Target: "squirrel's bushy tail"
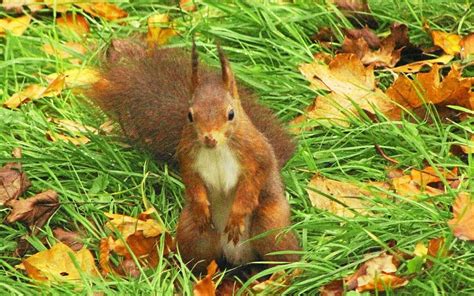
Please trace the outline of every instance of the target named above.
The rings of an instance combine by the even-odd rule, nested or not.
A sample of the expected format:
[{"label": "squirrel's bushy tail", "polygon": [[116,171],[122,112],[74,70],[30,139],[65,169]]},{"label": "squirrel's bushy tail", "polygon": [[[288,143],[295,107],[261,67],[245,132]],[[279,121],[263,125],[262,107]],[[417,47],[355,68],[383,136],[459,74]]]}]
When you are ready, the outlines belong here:
[{"label": "squirrel's bushy tail", "polygon": [[[191,55],[185,51],[173,48],[146,51],[141,45],[126,41],[117,40],[113,42],[107,53],[107,57],[102,69],[102,79],[94,85],[88,94],[101,108],[120,124],[126,136],[135,144],[153,153],[157,159],[175,163],[174,157],[183,127],[187,122],[187,116],[191,94]],[[289,136],[269,109],[257,103],[250,91],[240,86],[239,89],[241,101],[244,109],[258,130],[266,136],[273,147],[278,161],[281,166],[290,158],[294,150],[294,144]],[[219,71],[200,65],[200,76],[209,75],[221,75]]]}]

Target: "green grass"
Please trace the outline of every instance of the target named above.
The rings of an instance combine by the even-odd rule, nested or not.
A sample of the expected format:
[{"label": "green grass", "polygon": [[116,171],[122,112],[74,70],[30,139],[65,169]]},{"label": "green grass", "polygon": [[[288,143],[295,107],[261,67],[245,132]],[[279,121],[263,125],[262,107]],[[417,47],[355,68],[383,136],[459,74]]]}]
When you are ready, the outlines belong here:
[{"label": "green grass", "polygon": [[[399,168],[422,168],[426,163],[442,168],[458,167],[462,176],[461,189],[473,193],[474,160],[471,155],[461,159],[449,153],[451,145],[465,142],[474,132],[473,118],[457,123],[441,123],[434,112],[429,112],[431,120],[406,120],[395,122],[383,120],[378,124],[356,118],[350,128],[318,126],[300,136],[297,152],[282,172],[293,211],[294,228],[298,232],[304,252],[302,262],[274,269],[301,268],[305,272],[287,289],[286,294],[315,295],[322,285],[352,273],[368,252],[385,248],[388,240],[396,240],[400,249],[411,253],[417,242],[445,236],[451,256],[438,260],[432,269],[413,278],[407,286],[387,295],[465,295],[474,293],[474,244],[454,238],[447,224],[451,216],[451,204],[458,190],[451,190],[430,202],[425,200],[407,200],[393,194],[391,199],[374,198],[372,208],[376,215],[368,217],[342,218],[312,207],[306,192],[307,182],[316,173],[337,180],[360,182],[371,180],[385,181],[388,163],[372,147],[378,143],[386,153],[400,161]],[[14,111],[0,108],[0,164],[10,161],[10,151],[19,145],[23,150],[23,165],[33,184],[26,196],[48,189],[58,190],[63,205],[37,236],[27,238],[36,250],[43,250],[55,241],[51,230],[58,226],[87,233],[86,245],[97,254],[99,239],[106,236],[103,226],[106,220],[103,212],[116,212],[135,216],[144,209],[143,200],[148,200],[155,206],[166,226],[173,232],[183,203],[183,185],[178,174],[165,165],[156,163],[145,153],[122,145],[123,139],[115,135],[88,135],[92,141],[86,145],[77,147],[67,143],[46,141],[45,132],[54,128],[47,117],[67,118],[97,128],[107,118],[83,97],[68,90],[54,98],[45,98],[25,105]],[[291,4],[279,5],[268,1],[242,2],[203,1],[198,12],[193,15],[184,14],[171,4],[149,4],[156,1],[130,0],[119,4],[130,14],[124,25],[88,17],[92,27],[88,39],[94,45],[82,64],[95,66],[109,40],[146,32],[146,18],[156,12],[171,13],[182,36],[173,39],[172,46],[190,46],[191,35],[196,34],[198,47],[203,59],[210,64],[217,65],[215,41],[220,39],[238,77],[258,92],[263,103],[268,105],[285,121],[291,120],[313,101],[316,95],[298,70],[298,65],[311,60],[313,53],[324,50],[309,39],[318,27],[330,25],[336,31],[351,25],[347,19],[332,6],[316,1],[295,1]],[[52,13],[42,13],[35,19],[25,35],[20,37],[10,36],[0,41],[0,74],[2,102],[29,83],[43,82],[42,75],[67,69],[72,66],[39,50],[44,43],[56,44],[67,39],[54,25]],[[429,46],[431,40],[422,27],[426,20],[432,28],[464,34],[474,31],[474,9],[469,0],[443,1],[434,0],[400,1],[395,0],[385,1],[369,1],[374,15],[380,24],[379,33],[388,32],[388,27],[395,21],[408,24],[412,42]],[[100,291],[107,295],[172,295],[177,292],[190,295],[194,276],[184,267],[176,267],[164,259],[156,270],[149,270],[138,279],[122,278],[83,279],[82,295]],[[26,226],[0,224],[0,294],[19,295],[31,294],[74,295],[79,292],[71,285],[38,286],[14,267],[21,261],[11,255],[18,239],[27,233]],[[388,73],[377,71],[383,89],[391,83]],[[1,207],[0,217],[4,218],[9,210]],[[474,76],[473,68],[465,71],[464,76]]]}]

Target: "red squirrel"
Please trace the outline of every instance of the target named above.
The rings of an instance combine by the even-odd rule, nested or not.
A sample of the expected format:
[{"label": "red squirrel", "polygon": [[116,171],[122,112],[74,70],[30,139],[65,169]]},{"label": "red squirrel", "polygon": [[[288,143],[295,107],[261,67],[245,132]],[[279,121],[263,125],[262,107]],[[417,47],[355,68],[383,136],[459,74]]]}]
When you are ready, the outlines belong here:
[{"label": "red squirrel", "polygon": [[[198,63],[198,55],[194,43],[190,59],[187,52],[179,49],[154,49],[147,52],[140,46],[127,42],[115,41],[109,52],[109,56],[102,73],[103,79],[92,87],[90,96],[99,106],[119,122],[126,135],[134,142],[152,152],[158,160],[174,163],[178,160],[181,176],[185,186],[186,204],[178,221],[176,238],[179,251],[183,259],[199,273],[213,260],[223,259],[233,265],[241,265],[258,260],[292,262],[297,260],[298,242],[293,232],[280,232],[290,225],[290,207],[284,195],[284,189],[279,170],[288,161],[294,150],[294,143],[270,110],[259,104],[249,90],[238,86],[229,63],[219,45],[218,50],[221,67],[220,71]],[[268,254],[276,251],[291,251],[278,254]]]}]

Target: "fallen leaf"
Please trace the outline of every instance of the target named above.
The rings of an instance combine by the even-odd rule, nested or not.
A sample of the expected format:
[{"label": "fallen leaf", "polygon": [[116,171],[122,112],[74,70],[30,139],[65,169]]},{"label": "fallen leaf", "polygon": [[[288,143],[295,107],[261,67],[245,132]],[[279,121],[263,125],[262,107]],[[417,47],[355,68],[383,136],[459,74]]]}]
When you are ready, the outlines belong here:
[{"label": "fallen leaf", "polygon": [[319,289],[320,295],[321,296],[344,296],[345,292],[344,285],[344,281],[341,279],[337,280],[335,280],[323,286]]},{"label": "fallen leaf", "polygon": [[169,16],[166,14],[156,14],[149,17],[147,21],[148,25],[147,41],[150,48],[160,45],[166,44],[169,38],[173,36],[177,35],[176,31],[172,28],[169,27]]},{"label": "fallen leaf", "polygon": [[48,250],[42,251],[30,257],[23,261],[19,268],[25,269],[29,277],[36,280],[52,283],[65,282],[72,282],[81,283],[81,274],[89,276],[97,276],[98,274],[92,253],[88,249],[84,248],[76,252],[63,243],[58,243]]},{"label": "fallen leaf", "polygon": [[67,13],[62,16],[56,19],[56,23],[59,29],[66,34],[74,34],[80,37],[84,37],[88,34],[90,30],[88,21],[82,15],[70,13]]},{"label": "fallen leaf", "polygon": [[52,55],[62,59],[70,59],[70,62],[74,64],[79,64],[83,61],[77,58],[72,58],[76,55],[82,55],[86,54],[87,50],[81,43],[73,42],[67,42],[60,47],[51,45],[52,44],[46,44],[42,46],[43,51],[49,55]]},{"label": "fallen leaf", "polygon": [[430,186],[423,188],[413,180],[411,176],[406,175],[398,178],[392,179],[392,185],[398,195],[411,198],[416,198],[421,195],[425,194],[431,196],[435,196],[440,195],[444,193],[444,191]]},{"label": "fallen leaf", "polygon": [[461,47],[460,43],[462,39],[460,35],[439,31],[434,30],[430,32],[433,40],[433,44],[442,48],[444,52],[448,54],[449,55],[455,55],[461,52]]},{"label": "fallen leaf", "polygon": [[411,73],[418,72],[425,66],[430,66],[430,67],[435,64],[440,64],[444,65],[450,62],[454,57],[455,56],[449,55],[443,55],[439,57],[438,58],[425,60],[418,61],[390,69],[395,72]]},{"label": "fallen leaf", "polygon": [[62,228],[55,228],[53,231],[54,237],[62,243],[66,245],[74,251],[78,251],[82,249],[83,248],[82,237],[76,232],[71,231],[67,231]]},{"label": "fallen leaf", "polygon": [[60,206],[57,193],[52,190],[48,190],[26,199],[18,199],[10,200],[4,204],[12,209],[6,219],[7,223],[22,222],[33,228],[41,228]]},{"label": "fallen leaf", "polygon": [[[138,218],[118,214],[104,213],[110,220],[105,225],[105,227],[117,234],[115,240],[113,236],[101,241],[100,251],[101,255],[100,264],[103,270],[103,275],[112,272],[123,275],[136,276],[139,269],[132,257],[136,257],[141,266],[146,267],[155,267],[159,261],[159,257],[158,249],[162,236],[164,236],[164,246],[163,255],[167,255],[170,252],[175,249],[174,239],[167,233],[161,223],[150,217],[156,211],[152,208],[140,214]],[[117,267],[112,266],[108,260],[111,251],[124,258]]]},{"label": "fallen leaf", "polygon": [[[11,200],[18,199],[28,188],[31,184],[26,174],[22,170],[21,163],[12,162],[4,165],[0,170],[0,205],[4,205],[6,203]],[[21,148],[15,148],[12,153],[15,158],[21,158]]]},{"label": "fallen leaf", "polygon": [[415,248],[414,252],[413,252],[415,256],[423,257],[427,256],[428,252],[428,248],[421,242],[418,242],[415,247]]},{"label": "fallen leaf", "polygon": [[455,236],[462,240],[474,240],[474,202],[471,198],[468,193],[463,192],[458,195],[453,204],[453,218],[448,223],[452,230]]},{"label": "fallen leaf", "polygon": [[83,135],[70,136],[63,134],[59,133],[55,133],[51,131],[47,131],[45,135],[48,140],[52,142],[56,142],[61,141],[68,142],[76,146],[79,146],[84,145],[90,142],[89,138]]},{"label": "fallen leaf", "polygon": [[462,151],[466,154],[474,153],[474,134],[470,139],[468,145],[460,145]]},{"label": "fallen leaf", "polygon": [[359,30],[355,29],[346,31],[346,36],[342,45],[342,52],[356,54],[360,59],[364,65],[373,65],[376,67],[394,67],[400,59],[403,47],[410,44],[408,36],[408,29],[406,25],[398,24],[396,23],[391,26],[391,34],[382,40],[377,37],[373,31],[366,27]]},{"label": "fallen leaf", "polygon": [[366,215],[370,213],[369,209],[371,205],[371,203],[363,198],[374,195],[369,188],[369,183],[366,189],[350,183],[342,182],[325,178],[316,174],[311,180],[308,185],[307,191],[310,199],[313,206],[320,209],[326,210],[339,216],[346,217],[353,217],[357,214]]},{"label": "fallen leaf", "polygon": [[53,9],[53,10],[57,12],[64,13],[71,9],[73,1],[69,0],[43,0],[42,2],[48,7]]},{"label": "fallen leaf", "polygon": [[257,294],[265,291],[269,292],[270,290],[272,295],[281,295],[290,284],[293,279],[302,274],[302,269],[296,269],[289,274],[284,271],[274,272],[270,277],[270,278],[262,282],[256,284],[251,287],[252,291],[256,292]]},{"label": "fallen leaf", "polygon": [[375,32],[365,25],[362,29],[344,29],[344,34],[345,32],[346,37],[355,40],[361,38],[366,42],[371,49],[376,49],[380,48],[381,42],[380,38],[375,34]]},{"label": "fallen leaf", "polygon": [[107,237],[109,238],[103,238],[100,240],[99,251],[99,265],[101,269],[101,274],[106,277],[109,273],[114,272],[114,270],[110,265],[109,261],[110,259],[110,255],[114,241],[112,237]]},{"label": "fallen leaf", "polygon": [[447,251],[444,238],[434,238],[429,241],[428,246],[428,255],[435,258],[438,257],[446,257],[448,252]]},{"label": "fallen leaf", "polygon": [[391,118],[398,118],[400,112],[397,106],[393,104],[390,98],[386,95],[380,89],[376,87],[373,66],[365,67],[355,54],[338,54],[328,65],[319,60],[315,60],[309,64],[304,64],[300,66],[300,71],[311,83],[312,88],[318,89],[322,86],[327,90],[333,91],[328,95],[318,97],[312,109],[308,110],[306,117],[310,119],[326,120],[332,123],[348,127],[348,123],[346,114],[358,114],[355,104],[363,110],[373,113],[377,109]]},{"label": "fallen leaf", "polygon": [[127,17],[128,13],[116,5],[111,3],[105,2],[97,2],[93,3],[75,3],[75,5],[83,9],[84,11],[93,16],[103,18],[107,20],[115,20]]},{"label": "fallen leaf", "polygon": [[212,280],[213,275],[215,274],[218,268],[217,263],[213,260],[209,265],[207,268],[207,275],[202,279],[196,283],[194,285],[193,290],[193,294],[196,296],[214,296],[216,292],[216,286],[214,282]]},{"label": "fallen leaf", "polygon": [[185,11],[189,12],[196,11],[196,5],[194,4],[194,0],[180,0],[179,3],[180,8]]},{"label": "fallen leaf", "polygon": [[464,37],[463,38],[460,42],[461,49],[460,54],[461,58],[464,59],[468,58],[470,55],[474,55],[474,33],[470,33],[470,34]]},{"label": "fallen leaf", "polygon": [[43,2],[40,0],[3,0],[2,3],[2,7],[7,11],[11,11],[15,13],[22,13],[23,9],[23,6],[27,6],[31,11],[31,12],[35,12],[39,10],[43,7],[42,5],[37,3]]},{"label": "fallen leaf", "polygon": [[344,279],[349,290],[355,290],[359,292],[375,290],[378,291],[384,291],[388,289],[393,289],[404,286],[408,284],[408,280],[395,275],[395,274],[399,265],[394,263],[394,259],[393,255],[388,255],[382,252],[381,254],[364,262],[354,274]]},{"label": "fallen leaf", "polygon": [[439,71],[439,66],[435,63],[429,73],[417,73],[413,81],[406,76],[402,75],[397,78],[391,87],[387,90],[386,94],[403,106],[410,109],[422,106],[424,102],[443,105],[456,105],[472,109],[474,108],[471,104],[471,88],[472,82],[470,79],[462,78],[460,71],[453,67],[446,77],[441,82],[441,77]]},{"label": "fallen leaf", "polygon": [[0,19],[0,37],[5,37],[7,34],[8,31],[11,35],[17,36],[21,36],[26,30],[29,27],[32,17],[28,15],[24,15],[16,18],[9,17]]},{"label": "fallen leaf", "polygon": [[372,15],[371,11],[368,5],[368,0],[331,0],[337,7],[343,11],[343,12],[348,18],[354,26],[358,27],[362,27],[366,25],[373,29],[378,28],[378,23]]},{"label": "fallen leaf", "polygon": [[86,133],[88,132],[97,134],[98,132],[99,131],[95,128],[91,127],[84,124],[73,121],[72,120],[55,118],[47,118],[47,121],[55,124],[61,129],[69,132],[76,133]]},{"label": "fallen leaf", "polygon": [[65,75],[65,86],[68,88],[86,88],[90,86],[96,82],[100,79],[100,72],[94,68],[90,68],[84,67],[86,68],[78,68],[65,71],[61,73],[54,73],[47,76],[45,80],[51,81],[55,80],[58,76]]}]

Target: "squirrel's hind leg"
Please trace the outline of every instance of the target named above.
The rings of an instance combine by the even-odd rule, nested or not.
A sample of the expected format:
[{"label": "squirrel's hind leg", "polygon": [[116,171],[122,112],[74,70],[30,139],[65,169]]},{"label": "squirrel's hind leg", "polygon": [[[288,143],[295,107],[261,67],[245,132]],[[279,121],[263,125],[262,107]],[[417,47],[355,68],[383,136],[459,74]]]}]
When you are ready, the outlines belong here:
[{"label": "squirrel's hind leg", "polygon": [[[271,261],[294,262],[299,260],[299,255],[291,252],[300,250],[299,244],[297,239],[293,232],[282,233],[282,229],[290,225],[290,212],[288,202],[282,197],[271,198],[271,196],[265,196],[260,202],[259,206],[255,211],[252,219],[251,230],[251,237],[263,234],[262,238],[255,239],[251,241],[253,248],[260,258],[266,261]],[[269,255],[270,252],[289,251],[288,254]]]},{"label": "squirrel's hind leg", "polygon": [[207,267],[212,260],[218,260],[221,256],[222,253],[219,239],[219,235],[216,230],[209,228],[204,230],[201,234],[198,226],[193,219],[192,213],[190,208],[187,205],[183,210],[180,216],[177,228],[176,241],[177,239],[177,246],[184,262],[196,273],[205,273]]}]

